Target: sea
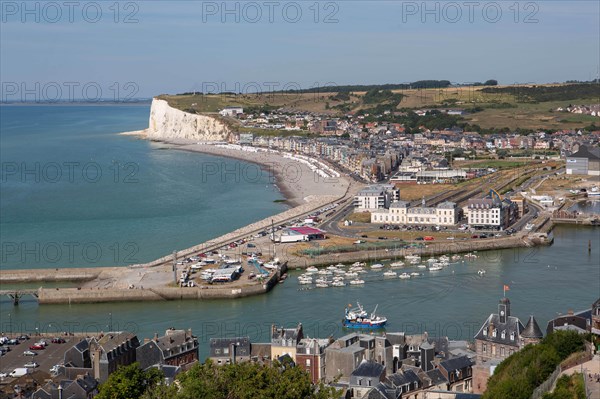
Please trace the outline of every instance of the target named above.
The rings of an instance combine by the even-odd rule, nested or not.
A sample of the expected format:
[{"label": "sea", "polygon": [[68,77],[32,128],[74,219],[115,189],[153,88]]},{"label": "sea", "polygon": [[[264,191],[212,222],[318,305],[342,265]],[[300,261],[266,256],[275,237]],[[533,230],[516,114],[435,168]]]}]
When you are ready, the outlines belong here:
[{"label": "sea", "polygon": [[[202,164],[208,162],[240,162],[166,148],[162,145],[116,134],[146,127],[149,105],[106,106],[29,106],[1,107],[1,150],[3,170],[1,212],[2,269],[33,267],[37,268],[126,264],[129,259],[116,258],[110,247],[116,242],[120,249],[130,242],[136,244],[136,260],[146,261],[219,235],[286,209],[284,205],[276,201],[282,198],[267,175],[263,181],[231,181],[202,175]],[[544,332],[548,321],[560,314],[587,309],[600,295],[600,227],[559,226],[554,229],[554,243],[550,246],[479,252],[476,259],[459,261],[436,273],[410,266],[397,272],[422,273],[408,280],[382,278],[382,270],[364,275],[365,285],[310,290],[298,283],[299,271],[291,271],[287,280],[265,295],[229,300],[149,302],[131,302],[115,304],[40,305],[32,298],[24,296],[17,307],[8,297],[0,298],[0,330],[8,332],[46,332],[83,331],[92,334],[111,329],[133,331],[141,338],[148,338],[169,328],[190,328],[199,339],[201,358],[207,357],[210,337],[249,336],[252,342],[268,342],[271,325],[290,327],[302,322],[305,335],[312,337],[338,337],[351,332],[342,328],[341,323],[345,306],[359,302],[370,312],[377,306],[377,314],[388,317],[387,331],[424,332],[459,340],[470,340],[504,295],[512,301],[512,313],[525,322],[533,314]],[[72,162],[73,175],[56,182],[48,164]],[[73,249],[73,262],[63,254],[60,262],[52,262],[49,242]],[[90,263],[91,253],[77,252],[78,248],[91,249],[90,242],[109,250],[96,263]],[[88,169],[81,177],[75,164],[96,163],[103,171],[99,180]],[[49,247],[46,253],[33,260],[35,243]],[[40,163],[39,182],[31,181],[36,162]],[[29,245],[16,256],[13,243]],[[119,174],[115,175],[111,165],[119,165]],[[126,183],[125,175],[138,180]],[[597,209],[595,202],[583,206]]]}]

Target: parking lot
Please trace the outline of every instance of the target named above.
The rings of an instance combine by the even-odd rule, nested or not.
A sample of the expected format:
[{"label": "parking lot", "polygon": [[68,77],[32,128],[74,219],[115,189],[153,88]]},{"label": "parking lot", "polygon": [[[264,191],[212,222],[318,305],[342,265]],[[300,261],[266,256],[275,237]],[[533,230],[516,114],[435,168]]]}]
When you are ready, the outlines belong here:
[{"label": "parking lot", "polygon": [[[31,370],[40,370],[49,373],[51,367],[57,364],[62,364],[65,352],[81,339],[74,337],[62,337],[66,342],[61,344],[57,343],[51,343],[52,338],[43,338],[43,340],[49,344],[42,350],[30,350],[37,355],[31,356],[27,356],[23,354],[27,350],[42,338],[32,337],[28,340],[23,340],[15,345],[3,345],[11,349],[0,357],[0,373],[4,373],[8,374],[15,369],[23,367],[27,363],[32,361],[38,363],[39,367]],[[12,378],[6,377],[0,381],[2,384],[11,382]]]}]

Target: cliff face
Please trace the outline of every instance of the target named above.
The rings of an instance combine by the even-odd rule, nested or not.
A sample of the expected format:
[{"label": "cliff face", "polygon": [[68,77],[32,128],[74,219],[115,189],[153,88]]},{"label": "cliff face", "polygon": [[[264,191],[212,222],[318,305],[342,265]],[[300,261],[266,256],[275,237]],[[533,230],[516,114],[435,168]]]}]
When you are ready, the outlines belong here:
[{"label": "cliff face", "polygon": [[203,115],[197,115],[184,112],[174,108],[170,107],[166,101],[154,98],[152,102],[149,121],[149,127],[147,133],[149,139],[188,139],[202,141],[225,141],[229,137],[230,129],[221,121],[214,117]]}]

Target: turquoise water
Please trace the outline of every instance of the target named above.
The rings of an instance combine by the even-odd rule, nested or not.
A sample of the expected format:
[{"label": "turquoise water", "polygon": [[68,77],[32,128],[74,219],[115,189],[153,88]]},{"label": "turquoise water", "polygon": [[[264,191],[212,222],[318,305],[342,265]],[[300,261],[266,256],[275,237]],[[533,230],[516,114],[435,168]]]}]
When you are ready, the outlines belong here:
[{"label": "turquoise water", "polygon": [[285,205],[272,202],[283,198],[264,172],[259,179],[238,179],[234,174],[223,179],[219,174],[204,174],[208,164],[216,162],[229,170],[239,167],[240,161],[222,159],[207,155],[164,149],[162,145],[116,134],[148,127],[149,104],[140,105],[72,106],[0,106],[0,155],[2,166],[0,180],[0,220],[1,244],[0,268],[79,267],[122,265],[148,261],[207,240],[286,209]]},{"label": "turquoise water", "polygon": [[[32,298],[24,297],[16,308],[7,297],[0,297],[0,331],[28,332],[41,331],[106,331],[111,321],[114,329],[134,330],[141,338],[150,337],[170,327],[190,328],[200,337],[202,358],[208,353],[208,340],[213,337],[248,335],[255,343],[268,341],[271,323],[290,326],[302,321],[307,335],[314,337],[340,336],[346,332],[340,326],[344,305],[361,301],[369,311],[379,304],[378,312],[389,318],[388,331],[428,332],[432,335],[446,335],[453,339],[470,339],[490,313],[494,312],[504,284],[511,286],[506,295],[512,300],[512,312],[523,320],[533,313],[544,331],[547,321],[562,311],[587,309],[600,295],[600,227],[560,226],[554,230],[555,242],[553,246],[485,252],[472,262],[457,263],[437,273],[408,268],[400,271],[421,272],[425,275],[408,280],[383,279],[380,272],[370,274],[364,287],[350,287],[304,290],[297,282],[298,272],[291,272],[289,278],[268,294],[235,300],[192,301],[40,306]],[[98,242],[103,249],[118,241],[120,248],[130,241],[139,245],[136,256],[140,261],[149,260],[178,248],[183,248],[284,209],[271,201],[281,197],[266,180],[258,182],[202,180],[202,163],[224,160],[202,155],[161,149],[160,145],[115,135],[116,132],[139,129],[147,126],[148,106],[124,107],[0,107],[2,126],[0,155],[5,169],[13,162],[97,162],[109,176],[92,183],[91,175],[53,183],[49,168],[39,183],[4,171],[0,204],[2,244],[25,241],[28,245],[57,242]],[[3,267],[53,267],[46,257],[37,262],[26,252],[24,262],[18,262],[3,249]],[[121,165],[132,162],[139,166],[134,177],[138,182],[125,182],[121,173],[115,183],[110,166],[114,159]],[[87,262],[78,251],[79,261],[62,262],[61,266],[115,264],[112,251],[96,263]],[[480,268],[488,272],[482,277],[476,273]],[[592,251],[588,253],[588,242],[592,242]]]}]

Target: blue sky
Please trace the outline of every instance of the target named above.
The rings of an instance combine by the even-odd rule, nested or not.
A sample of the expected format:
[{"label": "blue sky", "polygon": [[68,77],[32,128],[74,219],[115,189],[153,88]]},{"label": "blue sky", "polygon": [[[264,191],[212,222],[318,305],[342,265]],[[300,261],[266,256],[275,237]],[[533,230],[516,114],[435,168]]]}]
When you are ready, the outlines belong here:
[{"label": "blue sky", "polygon": [[[120,98],[134,91],[135,95],[147,97],[157,94],[209,89],[217,85],[227,90],[248,87],[309,87],[330,82],[341,84],[397,83],[426,79],[445,79],[455,82],[483,81],[493,78],[504,84],[558,82],[572,79],[585,80],[597,77],[600,60],[600,1],[524,1],[468,2],[354,1],[257,1],[253,2],[221,1],[120,1],[76,2],[71,11],[63,2],[31,2],[29,10],[22,9],[22,2],[2,1],[0,31],[0,77],[4,88],[13,83],[31,88],[37,81],[42,86],[54,81],[65,89],[71,84],[76,97],[84,85],[92,83],[103,90],[103,97],[115,96],[117,83]],[[133,23],[124,23],[125,16],[130,16]],[[125,84],[129,82],[135,83],[135,90]]]}]

